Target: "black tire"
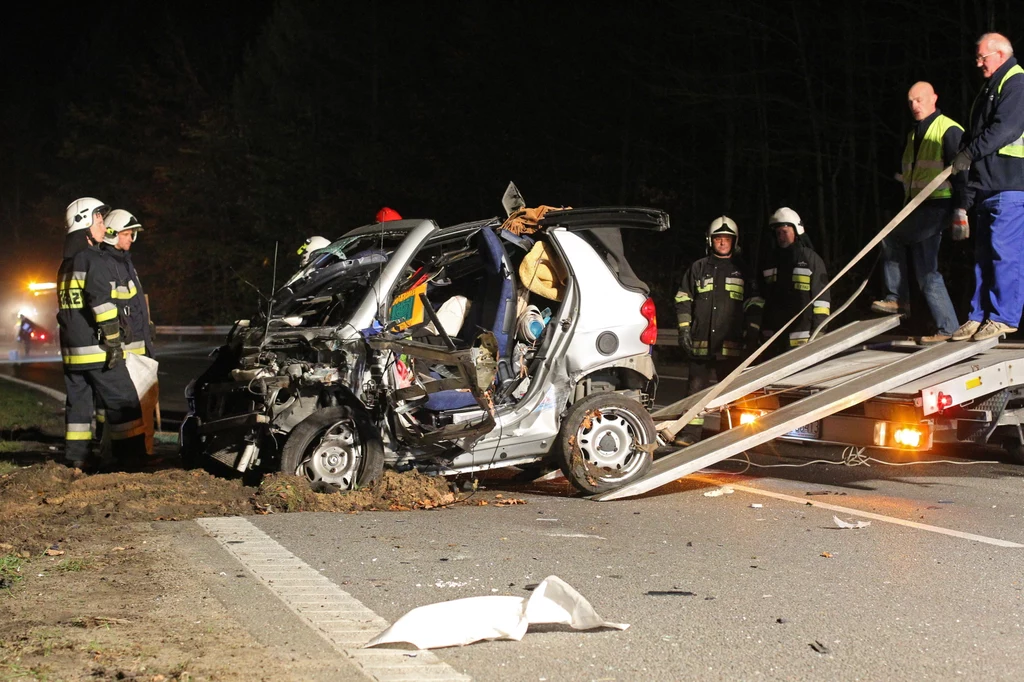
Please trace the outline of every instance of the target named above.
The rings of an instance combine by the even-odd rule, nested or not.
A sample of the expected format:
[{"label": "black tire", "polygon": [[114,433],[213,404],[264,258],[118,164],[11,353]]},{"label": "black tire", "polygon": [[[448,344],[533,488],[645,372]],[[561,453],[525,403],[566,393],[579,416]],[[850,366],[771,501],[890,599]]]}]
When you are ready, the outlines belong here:
[{"label": "black tire", "polygon": [[1024,465],[1024,446],[1017,440],[1013,438],[1002,440],[1002,446],[1007,455],[1008,460],[1015,464]]},{"label": "black tire", "polygon": [[650,468],[657,436],[653,419],[640,403],[615,393],[598,393],[585,397],[571,406],[561,425],[558,444],[558,463],[563,473],[572,484],[585,493],[596,494],[616,489],[645,475]]},{"label": "black tire", "polygon": [[340,490],[349,490],[364,486],[381,478],[384,457],[383,444],[366,414],[344,406],[319,409],[297,425],[290,433],[281,452],[280,471],[303,476],[312,483],[324,483],[332,485]]},{"label": "black tire", "polygon": [[207,458],[203,452],[198,430],[200,425],[198,417],[192,416],[187,416],[180,427],[179,436],[179,453],[183,468],[190,470],[203,467]]}]

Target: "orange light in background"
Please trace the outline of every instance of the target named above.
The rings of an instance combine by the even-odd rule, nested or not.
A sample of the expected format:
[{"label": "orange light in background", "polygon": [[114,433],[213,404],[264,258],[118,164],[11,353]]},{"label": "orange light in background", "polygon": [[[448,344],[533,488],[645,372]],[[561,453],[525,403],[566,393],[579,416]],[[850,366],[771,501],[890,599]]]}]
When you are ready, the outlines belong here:
[{"label": "orange light in background", "polygon": [[30,282],[28,285],[28,289],[34,292],[38,292],[52,290],[56,290],[56,284],[51,282],[42,283]]},{"label": "orange light in background", "polygon": [[914,428],[904,427],[896,430],[893,435],[894,442],[900,446],[914,448],[918,447],[921,443],[923,435],[922,431]]}]

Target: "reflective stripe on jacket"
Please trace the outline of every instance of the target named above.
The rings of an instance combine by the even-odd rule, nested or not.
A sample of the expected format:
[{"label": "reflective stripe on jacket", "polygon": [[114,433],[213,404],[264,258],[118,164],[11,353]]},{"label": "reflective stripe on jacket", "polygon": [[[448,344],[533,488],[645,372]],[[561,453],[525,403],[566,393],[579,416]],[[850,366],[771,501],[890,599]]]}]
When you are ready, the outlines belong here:
[{"label": "reflective stripe on jacket", "polygon": [[807,304],[812,304],[787,330],[790,345],[794,346],[807,341],[810,332],[830,314],[830,291],[821,292],[829,281],[823,261],[811,248],[797,242],[787,249],[773,248],[760,272],[760,292],[764,297],[764,316],[762,335],[769,336],[790,320]]},{"label": "reflective stripe on jacket", "polygon": [[736,357],[744,354],[744,337],[746,326],[758,326],[763,300],[757,295],[755,278],[749,276],[744,265],[735,257],[723,258],[708,256],[693,263],[684,275],[675,299],[677,318],[680,329],[689,328],[693,346],[692,351],[693,357]]}]

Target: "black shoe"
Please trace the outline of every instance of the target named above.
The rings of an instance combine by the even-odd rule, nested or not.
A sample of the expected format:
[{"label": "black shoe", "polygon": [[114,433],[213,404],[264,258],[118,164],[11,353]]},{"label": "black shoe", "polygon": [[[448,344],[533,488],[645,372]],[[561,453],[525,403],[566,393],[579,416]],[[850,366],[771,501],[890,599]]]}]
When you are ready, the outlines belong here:
[{"label": "black shoe", "polygon": [[84,473],[96,473],[99,469],[99,462],[93,458],[75,459],[65,457],[60,462],[69,468],[81,470]]}]

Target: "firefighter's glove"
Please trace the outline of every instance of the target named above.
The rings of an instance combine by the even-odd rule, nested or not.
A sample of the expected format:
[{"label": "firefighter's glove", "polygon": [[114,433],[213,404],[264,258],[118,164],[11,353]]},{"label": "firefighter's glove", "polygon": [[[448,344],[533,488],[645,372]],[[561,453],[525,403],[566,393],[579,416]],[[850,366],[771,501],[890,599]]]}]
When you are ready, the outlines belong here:
[{"label": "firefighter's glove", "polygon": [[968,218],[966,210],[961,208],[955,210],[953,216],[951,224],[951,236],[954,241],[961,241],[967,239],[970,234]]},{"label": "firefighter's glove", "polygon": [[106,352],[106,357],[105,366],[107,370],[113,369],[124,362],[124,352],[120,344],[114,345],[110,345],[104,344]]},{"label": "firefighter's glove", "polygon": [[751,353],[759,347],[761,339],[760,336],[760,330],[751,326],[746,329],[745,336],[745,344],[748,354]]},{"label": "firefighter's glove", "polygon": [[966,149],[962,149],[957,153],[952,162],[953,174],[967,171],[970,167],[972,162],[972,157]]},{"label": "firefighter's glove", "polygon": [[678,335],[678,345],[686,350],[689,355],[692,355],[693,347],[691,331],[690,326],[680,327]]},{"label": "firefighter's glove", "polygon": [[118,321],[114,320],[100,325],[102,345],[106,353],[105,368],[112,369],[124,361],[124,352],[122,346],[119,326]]}]

